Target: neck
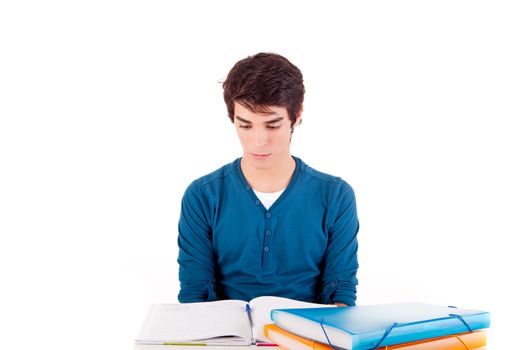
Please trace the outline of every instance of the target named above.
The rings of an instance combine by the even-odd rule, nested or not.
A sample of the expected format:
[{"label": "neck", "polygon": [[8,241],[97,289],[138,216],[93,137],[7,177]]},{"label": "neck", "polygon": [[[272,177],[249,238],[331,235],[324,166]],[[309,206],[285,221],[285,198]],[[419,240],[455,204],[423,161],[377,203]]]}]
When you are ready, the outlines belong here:
[{"label": "neck", "polygon": [[241,170],[249,185],[255,190],[261,192],[267,192],[267,193],[280,191],[286,187],[292,178],[296,165],[294,160],[290,154],[281,161],[277,162],[270,167],[265,168],[256,166],[247,162],[244,156],[241,160]]}]

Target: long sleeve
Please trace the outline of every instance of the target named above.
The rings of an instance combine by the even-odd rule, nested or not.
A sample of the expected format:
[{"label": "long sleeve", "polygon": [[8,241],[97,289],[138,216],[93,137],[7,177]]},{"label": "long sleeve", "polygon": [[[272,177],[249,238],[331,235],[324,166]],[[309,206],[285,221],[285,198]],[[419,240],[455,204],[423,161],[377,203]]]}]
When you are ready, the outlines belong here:
[{"label": "long sleeve", "polygon": [[355,196],[352,188],[346,182],[342,181],[335,189],[331,196],[330,207],[332,225],[329,228],[329,240],[325,255],[324,268],[322,279],[323,285],[322,291],[320,297],[320,301],[325,304],[344,303],[350,306],[355,305],[357,280],[356,275],[358,267],[357,254],[358,246],[357,239],[357,235],[359,228],[359,224],[357,216]]},{"label": "long sleeve", "polygon": [[330,304],[337,302],[353,305],[356,297],[357,245],[356,235],[358,230],[355,199],[352,188],[340,178],[320,172],[308,166],[295,156],[296,167],[288,186],[271,207],[265,208],[241,172],[241,158],[194,181],[184,193],[180,214],[178,244],[179,248],[179,276],[180,284],[179,301],[183,303],[228,299],[249,300],[262,295],[280,296],[305,301]]},{"label": "long sleeve", "polygon": [[178,241],[179,253],[178,259],[179,267],[180,290],[178,298],[181,303],[211,301],[216,300],[215,269],[214,255],[211,237],[212,233],[210,222],[211,209],[209,204],[203,195],[199,182],[195,181],[187,189],[182,200],[180,218],[178,227],[179,231]]}]

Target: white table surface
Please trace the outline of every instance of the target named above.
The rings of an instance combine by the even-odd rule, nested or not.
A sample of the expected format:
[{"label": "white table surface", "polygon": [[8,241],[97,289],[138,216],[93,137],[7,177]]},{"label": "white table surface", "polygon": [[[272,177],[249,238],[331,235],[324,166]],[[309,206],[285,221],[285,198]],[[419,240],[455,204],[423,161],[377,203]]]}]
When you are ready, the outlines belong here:
[{"label": "white table surface", "polygon": [[[200,346],[186,346],[164,345],[143,345],[135,344],[134,350],[186,350],[195,350],[200,348]],[[245,350],[249,349],[250,350],[279,350],[279,347],[270,347],[262,346],[264,347],[258,346],[260,347],[254,346],[210,346],[211,350]],[[486,348],[478,348],[477,350],[486,350]]]},{"label": "white table surface", "polygon": [[[182,350],[187,349],[196,350],[202,347],[200,346],[190,346],[168,345],[153,345],[135,344],[134,350]],[[244,346],[207,346],[212,350],[248,350],[246,349],[253,350],[278,350],[281,348],[274,346],[270,347],[266,346],[259,346],[259,347],[251,345]]]}]

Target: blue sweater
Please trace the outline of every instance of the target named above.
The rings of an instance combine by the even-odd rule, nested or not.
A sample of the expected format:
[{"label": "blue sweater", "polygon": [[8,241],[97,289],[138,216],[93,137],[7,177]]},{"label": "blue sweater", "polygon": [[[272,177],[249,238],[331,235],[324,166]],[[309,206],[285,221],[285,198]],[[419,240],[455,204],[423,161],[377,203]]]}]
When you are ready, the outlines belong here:
[{"label": "blue sweater", "polygon": [[182,200],[178,239],[179,251],[178,259],[180,287],[179,299],[180,303],[235,299],[248,301],[258,296],[267,295],[286,297],[304,301],[328,304],[337,302],[355,305],[356,293],[357,252],[358,246],[356,237],[359,227],[354,193],[350,185],[339,178],[316,171],[294,156],[296,165],[292,178],[284,192],[268,210],[262,205],[242,174],[240,166],[240,158],[208,175],[195,180],[187,189]]}]

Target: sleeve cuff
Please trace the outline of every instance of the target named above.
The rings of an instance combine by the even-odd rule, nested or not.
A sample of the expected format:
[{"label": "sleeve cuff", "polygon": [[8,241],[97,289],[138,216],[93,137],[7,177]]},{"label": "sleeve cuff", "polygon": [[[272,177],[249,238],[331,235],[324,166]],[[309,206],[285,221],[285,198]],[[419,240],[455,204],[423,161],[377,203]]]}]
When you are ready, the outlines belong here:
[{"label": "sleeve cuff", "polygon": [[178,299],[180,303],[202,302],[211,301],[217,301],[216,288],[215,281],[208,281],[206,282],[181,282],[181,288],[179,292]]},{"label": "sleeve cuff", "polygon": [[355,285],[349,282],[345,282],[333,280],[324,284],[321,294],[320,293],[318,302],[325,304],[343,303],[349,306],[354,306],[356,298],[356,289]]}]

